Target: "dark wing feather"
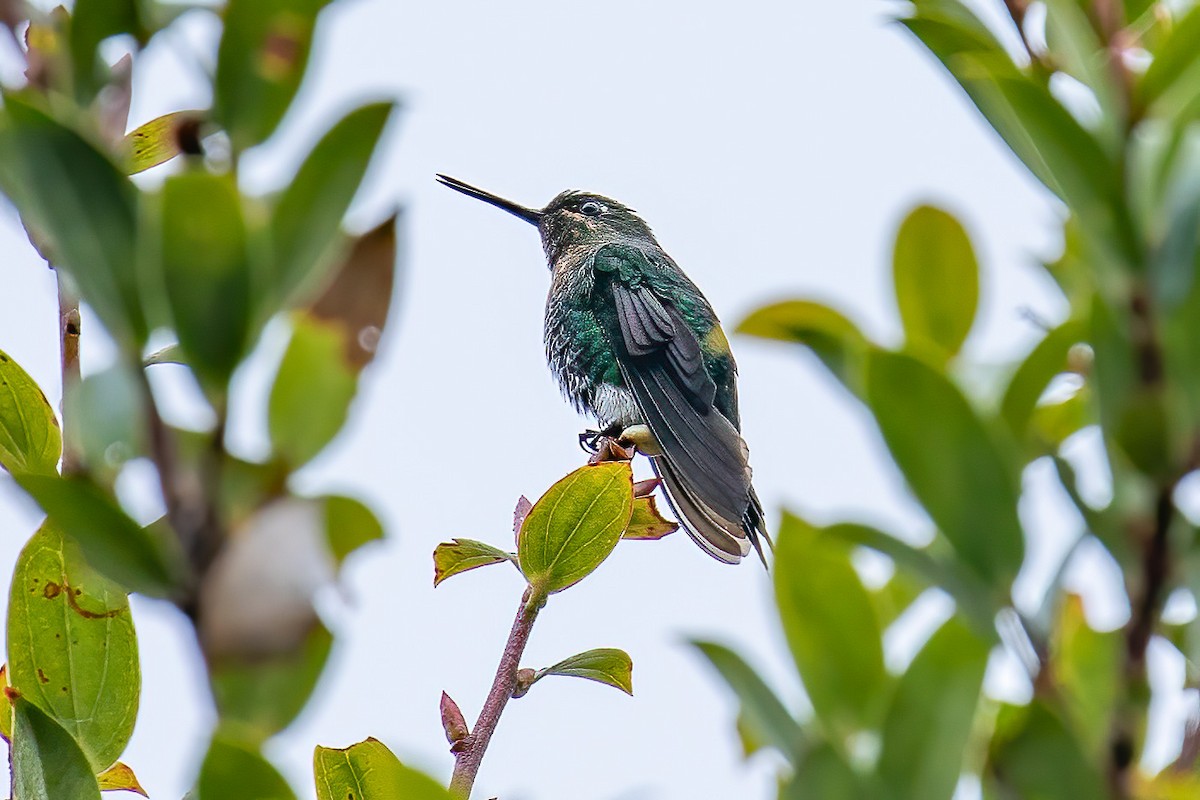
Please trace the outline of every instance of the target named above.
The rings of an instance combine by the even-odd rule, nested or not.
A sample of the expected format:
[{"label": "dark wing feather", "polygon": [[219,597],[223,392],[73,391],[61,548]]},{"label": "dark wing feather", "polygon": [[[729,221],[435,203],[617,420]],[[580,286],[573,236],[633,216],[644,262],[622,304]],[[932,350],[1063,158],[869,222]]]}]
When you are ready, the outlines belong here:
[{"label": "dark wing feather", "polygon": [[598,253],[595,290],[601,294],[601,308],[612,308],[612,314],[597,314],[612,343],[623,378],[645,414],[647,422],[667,458],[671,460],[681,480],[708,507],[739,527],[750,503],[750,476],[744,442],[734,425],[713,407],[716,386],[706,370],[699,342],[678,311],[669,302],[657,296],[641,278],[645,256],[632,248],[609,245]]}]

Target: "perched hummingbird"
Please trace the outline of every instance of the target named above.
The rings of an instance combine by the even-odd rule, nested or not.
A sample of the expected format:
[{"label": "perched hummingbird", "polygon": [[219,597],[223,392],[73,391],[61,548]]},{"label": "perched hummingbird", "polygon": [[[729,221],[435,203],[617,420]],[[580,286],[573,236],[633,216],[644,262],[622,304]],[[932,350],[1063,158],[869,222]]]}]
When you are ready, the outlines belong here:
[{"label": "perched hummingbird", "polygon": [[610,198],[579,191],[564,191],[542,209],[528,208],[439,173],[438,182],[510,213],[538,227],[552,275],[545,313],[545,344],[548,361],[566,396],[580,412],[595,415],[601,434],[635,446],[648,456],[684,529],[701,548],[721,562],[736,564],[754,548],[763,559],[760,537],[769,543],[761,504],[752,486],[747,447],[740,434],[735,365],[727,339],[708,301],[657,242],[648,225],[629,208]]}]

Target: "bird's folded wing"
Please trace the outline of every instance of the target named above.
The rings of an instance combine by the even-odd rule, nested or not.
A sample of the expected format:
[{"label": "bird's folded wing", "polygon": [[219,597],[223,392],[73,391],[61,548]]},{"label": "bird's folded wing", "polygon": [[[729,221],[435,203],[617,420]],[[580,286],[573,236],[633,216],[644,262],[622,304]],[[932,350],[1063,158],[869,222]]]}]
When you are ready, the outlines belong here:
[{"label": "bird's folded wing", "polygon": [[597,304],[604,310],[596,315],[613,345],[624,380],[646,415],[646,422],[679,475],[706,505],[732,522],[740,522],[749,504],[750,476],[744,442],[735,427],[713,405],[716,387],[707,371],[698,340],[673,304],[661,298],[641,279],[640,251],[630,247],[612,246],[602,248],[597,258],[595,291],[611,295],[612,302]]}]

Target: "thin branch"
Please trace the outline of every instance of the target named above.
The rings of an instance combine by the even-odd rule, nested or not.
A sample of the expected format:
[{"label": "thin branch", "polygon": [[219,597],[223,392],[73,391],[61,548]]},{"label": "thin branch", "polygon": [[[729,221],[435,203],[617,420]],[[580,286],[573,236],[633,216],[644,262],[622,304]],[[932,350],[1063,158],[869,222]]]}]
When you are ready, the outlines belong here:
[{"label": "thin branch", "polygon": [[61,353],[61,399],[60,410],[63,428],[63,456],[62,471],[64,475],[79,474],[84,468],[83,457],[77,446],[78,439],[68,427],[67,410],[67,399],[78,387],[81,381],[80,356],[80,343],[81,323],[79,298],[61,272],[55,270],[58,288]]},{"label": "thin branch", "polygon": [[519,663],[528,642],[535,619],[545,601],[544,595],[536,594],[530,586],[524,593],[511,631],[502,654],[493,683],[474,728],[456,747],[456,762],[449,788],[454,797],[465,800],[469,797],[484,755],[504,708],[517,687]]}]

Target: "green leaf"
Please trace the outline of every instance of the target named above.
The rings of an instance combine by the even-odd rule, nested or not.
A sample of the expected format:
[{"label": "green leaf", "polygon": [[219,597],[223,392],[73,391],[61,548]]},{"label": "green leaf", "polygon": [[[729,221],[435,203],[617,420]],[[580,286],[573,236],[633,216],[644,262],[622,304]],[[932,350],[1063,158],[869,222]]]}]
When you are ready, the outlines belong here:
[{"label": "green leaf", "polygon": [[632,661],[628,654],[617,648],[598,648],[574,655],[551,666],[537,671],[534,681],[550,675],[576,677],[594,681],[614,687],[632,696]]},{"label": "green leaf", "polygon": [[1055,99],[1045,84],[1021,72],[994,39],[980,37],[977,32],[942,14],[923,12],[919,5],[917,15],[900,21],[943,63],[1001,138],[1034,175],[1082,218],[1084,231],[1094,238],[1103,254],[1127,264],[1136,264],[1139,253],[1137,238],[1116,177],[1122,173],[1094,136]]},{"label": "green leaf", "polygon": [[223,34],[219,45],[214,83],[214,114],[229,133],[235,154],[267,139],[276,128],[290,106],[306,70],[317,14],[330,0],[230,0],[225,9]]},{"label": "green leaf", "polygon": [[312,694],[327,662],[333,643],[333,636],[323,625],[317,624],[296,651],[257,660],[216,659],[209,664],[210,684],[217,709],[224,725],[236,725],[241,739],[260,743],[287,727],[302,711]]},{"label": "green leaf", "polygon": [[752,667],[734,651],[715,643],[693,640],[692,644],[718,672],[740,701],[739,721],[755,740],[773,746],[795,766],[808,745],[808,738],[801,727],[779,698]]},{"label": "green leaf", "polygon": [[1173,28],[1170,34],[1155,54],[1153,60],[1138,85],[1141,104],[1145,107],[1150,107],[1163,98],[1171,99],[1169,95],[1179,95],[1173,102],[1178,106],[1188,106],[1200,91],[1197,79],[1200,74],[1200,7],[1192,7],[1183,18]]},{"label": "green leaf", "polygon": [[597,568],[615,548],[630,520],[632,512],[632,474],[629,462],[605,462],[579,468],[554,484],[535,504],[523,522],[518,538],[518,561],[524,575],[535,589],[546,594],[560,591],[581,580]]},{"label": "green leaf", "polygon": [[867,781],[862,777],[827,743],[822,743],[808,751],[789,781],[781,787],[778,800],[860,800],[875,796],[866,789]]},{"label": "green leaf", "polygon": [[989,653],[989,645],[953,618],[936,632],[917,655],[899,681],[883,726],[883,741],[877,771],[882,783],[889,787],[891,800],[951,800],[963,767],[964,750],[969,738]]},{"label": "green leaf", "polygon": [[960,391],[944,376],[921,361],[906,355],[877,351],[868,356],[867,400],[895,461],[922,505],[968,566],[993,587],[1006,587],[1019,569],[1023,558],[1023,533],[1017,514],[1017,486],[1013,471]]},{"label": "green leaf", "polygon": [[0,466],[14,473],[56,474],[58,462],[62,453],[62,436],[56,415],[37,383],[9,356],[0,350]]},{"label": "green leaf", "polygon": [[208,391],[220,395],[248,346],[252,279],[246,228],[242,215],[241,200],[232,176],[192,172],[167,178],[162,195],[162,261],[163,277],[178,339],[187,361]]},{"label": "green leaf", "polygon": [[1026,357],[1011,378],[1001,400],[1000,415],[1017,440],[1024,439],[1036,406],[1053,378],[1069,369],[1068,357],[1072,347],[1084,340],[1084,326],[1076,320],[1069,320],[1048,332]]},{"label": "green leaf", "polygon": [[448,542],[440,543],[433,552],[434,568],[434,587],[450,577],[477,568],[510,561],[515,562],[515,555],[477,540],[455,538]]},{"label": "green leaf", "polygon": [[69,32],[69,41],[74,74],[76,97],[81,106],[86,106],[107,82],[107,70],[98,69],[101,63],[97,56],[97,48],[104,39],[124,33],[132,34],[141,44],[148,38],[148,33],[142,23],[142,2],[138,0],[77,0],[73,6]]},{"label": "green leaf", "polygon": [[1117,126],[1122,123],[1126,110],[1121,107],[1121,101],[1113,79],[1116,73],[1111,63],[1111,55],[1100,39],[1088,16],[1087,11],[1078,0],[1046,0],[1046,39],[1053,58],[1060,62],[1063,72],[1072,76],[1091,89],[1101,110],[1099,127],[1105,144],[1114,147],[1119,143],[1121,134]]},{"label": "green leaf", "polygon": [[830,372],[858,397],[862,394],[864,362],[869,342],[855,324],[839,312],[822,304],[805,300],[792,300],[765,306],[756,310],[737,326],[738,332],[763,338],[802,344],[812,350]]},{"label": "green leaf", "polygon": [[893,274],[897,301],[907,340],[907,347],[917,352],[931,352],[942,362],[958,352],[972,327],[978,303],[979,281],[978,264],[968,235],[958,220],[945,211],[929,206],[918,206],[904,219],[896,238],[893,260]]},{"label": "green leaf", "polygon": [[1089,627],[1084,617],[1082,599],[1077,595],[1068,595],[1063,603],[1050,643],[1050,671],[1062,699],[1066,717],[1087,754],[1096,761],[1106,756],[1113,714],[1118,706],[1121,672],[1124,654],[1121,635],[1117,631],[1101,633]]},{"label": "green leaf", "polygon": [[18,800],[100,800],[100,791],[95,774],[85,755],[71,735],[36,705],[14,692],[8,695],[14,707],[14,727],[11,754],[13,796]]},{"label": "green leaf", "polygon": [[118,762],[97,776],[100,791],[126,791],[138,794],[148,798],[148,794],[141,786],[133,770],[122,762]]},{"label": "green leaf", "polygon": [[340,223],[363,178],[382,131],[395,105],[391,103],[378,103],[361,107],[349,113],[324,135],[305,160],[295,177],[282,194],[272,216],[272,237],[275,249],[273,288],[284,302],[298,292],[310,292],[322,284],[339,244]]},{"label": "green leaf", "polygon": [[198,776],[194,800],[296,800],[296,796],[284,778],[258,751],[257,747],[241,740],[227,731],[219,729],[214,735]]},{"label": "green leaf", "polygon": [[9,681],[28,699],[50,715],[74,737],[87,756],[94,773],[112,765],[122,753],[132,733],[138,709],[140,678],[137,642],[125,590],[93,570],[84,560],[79,548],[50,525],[43,525],[20,553],[11,587],[7,632]]},{"label": "green leaf", "polygon": [[902,615],[927,588],[927,582],[918,578],[906,570],[896,570],[887,583],[880,587],[870,590],[870,595],[882,628],[885,630]]},{"label": "green leaf", "polygon": [[385,745],[372,737],[364,741],[344,749],[336,749],[317,746],[314,752],[314,773],[318,800],[347,800],[352,797],[356,800],[453,800],[446,789],[428,777],[401,764]]},{"label": "green leaf", "polygon": [[274,452],[294,469],[314,458],[340,431],[347,418],[350,405],[357,391],[357,374],[343,356],[346,341],[344,332],[336,326],[297,313],[293,318],[292,336],[272,386],[268,404],[268,429]]},{"label": "green leaf", "polygon": [[97,313],[107,330],[123,343],[142,344],[148,329],[141,305],[135,254],[137,192],[132,184],[110,160],[76,132],[60,124],[15,94],[5,93],[4,124],[0,129],[0,187],[19,209],[22,220],[54,265],[71,273],[89,306]]},{"label": "green leaf", "polygon": [[127,174],[136,174],[167,162],[183,152],[183,141],[199,138],[199,126],[206,112],[195,110],[184,110],[169,113],[146,122],[127,134],[122,142],[125,155],[124,167]]},{"label": "green leaf", "polygon": [[104,370],[87,376],[65,398],[65,416],[74,422],[66,432],[73,441],[76,451],[82,453],[89,472],[105,485],[110,485],[126,462],[147,453],[144,398],[135,373],[126,364],[118,363]]},{"label": "green leaf", "polygon": [[679,524],[663,517],[657,508],[656,500],[653,496],[635,497],[630,523],[621,538],[632,540],[658,540],[678,530]]},{"label": "green leaf", "polygon": [[1071,735],[1060,719],[1040,700],[1035,700],[1028,706],[1019,708],[1005,707],[1001,709],[991,744],[984,780],[1002,787],[1007,796],[1045,800],[1077,800],[1084,797],[1105,797],[1107,783],[1096,766],[1088,760],[1079,741]]},{"label": "green leaf", "polygon": [[344,496],[331,495],[321,498],[324,503],[326,527],[331,552],[338,564],[342,563],[349,554],[367,544],[384,538],[383,526],[371,509],[356,499]]},{"label": "green leaf", "polygon": [[776,601],[785,635],[808,696],[828,736],[841,737],[854,730],[871,727],[875,723],[887,681],[884,669],[880,627],[869,597],[849,558],[849,549],[796,516],[785,514],[776,545],[775,574]]},{"label": "green leaf", "polygon": [[918,549],[884,532],[869,526],[853,523],[839,523],[823,528],[823,534],[851,545],[867,547],[888,557],[907,575],[918,578],[929,585],[941,588],[953,597],[960,613],[971,622],[976,635],[995,641],[994,617],[1000,608],[987,587],[970,571],[961,566],[945,546],[944,552],[934,553],[935,547]]},{"label": "green leaf", "polygon": [[174,543],[150,528],[143,528],[127,516],[101,489],[84,477],[55,477],[31,475],[17,475],[17,482],[42,508],[54,524],[79,544],[88,563],[98,571],[130,590],[157,597],[170,596],[179,584],[179,576],[183,574],[182,559]]}]

